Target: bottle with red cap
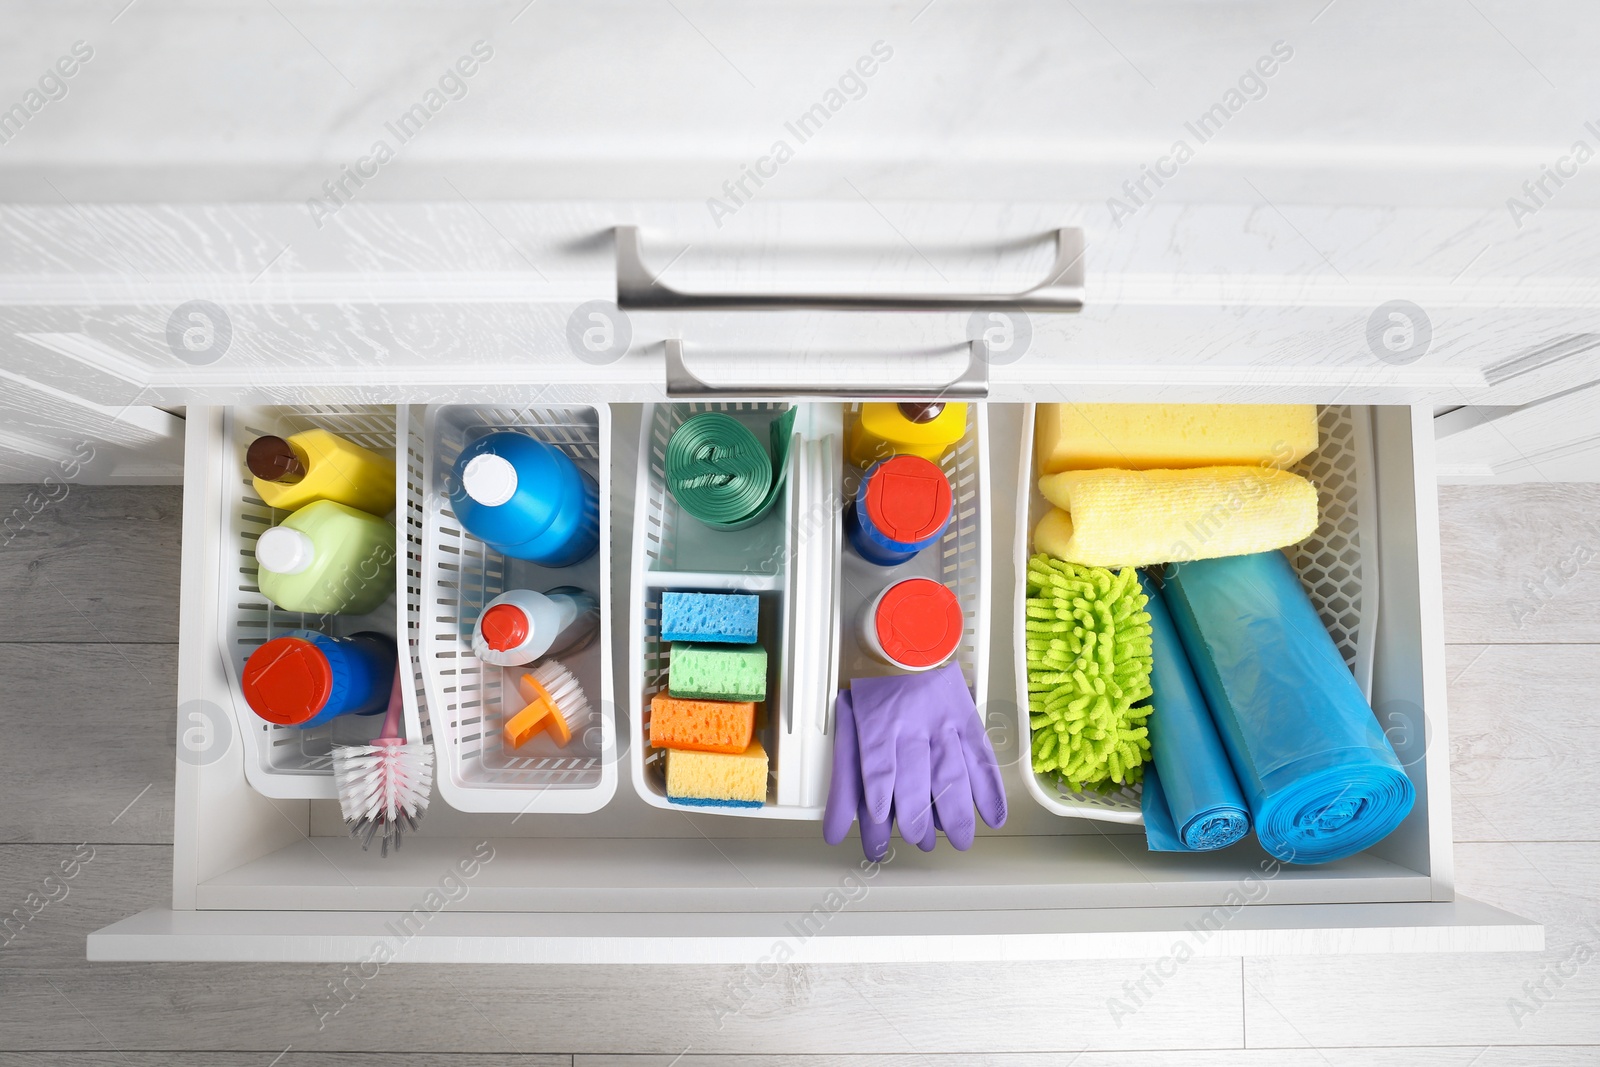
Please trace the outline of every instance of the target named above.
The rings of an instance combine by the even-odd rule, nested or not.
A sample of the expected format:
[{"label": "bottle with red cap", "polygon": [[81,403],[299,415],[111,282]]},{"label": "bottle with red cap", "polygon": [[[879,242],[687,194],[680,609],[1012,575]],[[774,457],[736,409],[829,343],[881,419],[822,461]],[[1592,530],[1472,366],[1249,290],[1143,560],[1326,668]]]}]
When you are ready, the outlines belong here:
[{"label": "bottle with red cap", "polygon": [[478,618],[472,637],[473,652],[481,661],[499,666],[518,666],[530,664],[547,656],[564,654],[585,645],[598,631],[600,618],[598,601],[594,595],[582,589],[563,586],[544,592],[520,589],[507,591],[490,602]]},{"label": "bottle with red cap", "polygon": [[397,647],[393,638],[379,632],[364,632],[340,639],[309,630],[295,630],[258,646],[247,660],[241,680],[242,693],[252,710],[262,719],[275,725],[305,728],[320,726],[344,714],[369,715],[386,711],[397,668]]},{"label": "bottle with red cap", "polygon": [[952,516],[953,494],[947,477],[937,465],[919,456],[899,455],[872,466],[863,478],[854,497],[847,506],[844,519],[846,534],[858,554],[871,563],[887,567],[905,562],[940,540]]},{"label": "bottle with red cap", "polygon": [[867,607],[860,621],[862,645],[875,657],[903,670],[919,672],[935,668],[947,661],[959,647],[964,631],[964,617],[957,595],[942,583],[921,577],[894,583],[884,589]]}]

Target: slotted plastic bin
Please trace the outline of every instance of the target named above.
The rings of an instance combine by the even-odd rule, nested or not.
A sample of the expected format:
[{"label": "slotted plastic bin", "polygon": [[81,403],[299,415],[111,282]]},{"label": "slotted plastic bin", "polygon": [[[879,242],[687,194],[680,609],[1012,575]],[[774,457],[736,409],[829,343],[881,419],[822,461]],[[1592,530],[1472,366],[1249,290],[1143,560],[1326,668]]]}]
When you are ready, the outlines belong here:
[{"label": "slotted plastic bin", "polygon": [[[744,531],[713,531],[682,512],[665,487],[664,462],[667,441],[682,422],[700,411],[719,410],[738,418],[763,440],[770,421],[787,407],[781,403],[661,404],[645,410],[642,420],[634,550],[632,648],[640,651],[630,668],[631,705],[635,711],[630,763],[637,792],[652,806],[741,817],[802,820],[822,818],[831,768],[833,711],[838,690],[855,677],[895,674],[894,668],[869,655],[856,637],[856,624],[864,607],[887,585],[910,577],[928,577],[949,585],[959,598],[966,623],[956,658],[981,707],[987,692],[988,499],[984,467],[988,415],[983,405],[970,405],[966,435],[941,461],[953,489],[953,519],[940,542],[894,569],[865,563],[843,544],[842,515],[862,473],[845,461],[844,432],[860,406],[825,403],[800,404],[785,496],[763,521]],[[688,808],[672,804],[665,791],[665,752],[648,746],[650,699],[668,684],[671,648],[660,640],[660,593],[665,590],[754,593],[761,598],[760,635],[769,656],[769,695],[761,737],[770,757],[767,802],[760,808]]]},{"label": "slotted plastic bin", "polygon": [[[952,518],[940,541],[904,563],[886,568],[867,562],[846,544],[840,555],[842,582],[840,613],[841,647],[837,687],[847,687],[852,678],[902,673],[870,654],[857,638],[861,614],[885,587],[918,576],[943,583],[956,593],[964,619],[963,634],[954,659],[961,669],[981,713],[987,701],[988,677],[990,560],[989,545],[989,486],[986,474],[988,443],[988,413],[986,404],[969,404],[965,434],[940,460],[940,465],[952,488]],[[853,498],[865,471],[845,462],[843,485],[845,499]],[[846,426],[858,418],[860,404],[850,404],[845,414]]]},{"label": "slotted plastic bin", "polygon": [[[1292,469],[1318,487],[1319,527],[1313,535],[1287,553],[1322,620],[1365,695],[1370,701],[1377,623],[1378,581],[1374,447],[1369,408],[1332,405],[1319,408],[1319,448]],[[1142,826],[1141,786],[1126,787],[1104,795],[1073,792],[1046,776],[1032,773],[1029,767],[1022,776],[1030,794],[1048,810],[1066,816]],[[1028,404],[1022,423],[1016,540],[1017,577],[1013,610],[1019,635],[1024,629],[1026,598],[1025,565],[1031,553],[1031,531],[1051,506],[1039,491],[1034,436],[1036,406]],[[1019,638],[1014,654],[1019,700],[1021,759],[1030,761],[1032,749],[1025,650]]]},{"label": "slotted plastic bin", "polygon": [[[397,410],[387,406],[346,407],[234,408],[223,419],[224,441],[233,454],[222,470],[224,513],[221,520],[225,549],[220,555],[219,591],[220,651],[230,685],[231,709],[243,742],[247,781],[260,793],[277,799],[336,799],[331,752],[335,745],[368,744],[380,731],[384,715],[342,716],[324,725],[305,729],[273,725],[255,715],[243,697],[240,680],[245,661],[258,646],[293,629],[311,629],[339,637],[362,631],[378,631],[393,637],[406,634],[406,597],[399,592],[405,581],[405,532],[416,519],[407,510],[415,505],[406,492],[407,463],[396,463],[396,512],[388,517],[397,527],[396,593],[372,613],[364,615],[320,615],[284,611],[259,593],[254,546],[259,535],[289,515],[260,501],[244,461],[248,445],[261,435],[285,436],[312,428],[322,428],[390,458],[397,456]],[[406,694],[409,724],[418,721],[415,696]]]},{"label": "slotted plastic bin", "polygon": [[[609,803],[617,786],[617,752],[610,633],[610,408],[600,405],[487,406],[429,406],[423,415],[422,553],[416,648],[438,764],[436,776],[441,796],[452,807],[465,812],[589,813]],[[593,557],[571,567],[551,569],[503,556],[464,531],[450,507],[449,490],[455,460],[467,445],[491,432],[518,431],[559,448],[597,481],[600,499],[600,549]],[[503,668],[481,662],[471,651],[473,625],[488,602],[509,588],[543,590],[574,585],[593,592],[601,605],[601,626],[594,640],[558,658],[578,679],[589,702],[587,716],[569,720],[573,738],[564,748],[542,733],[515,750],[505,746],[501,734],[505,719],[523,708],[515,680],[530,667]]]}]

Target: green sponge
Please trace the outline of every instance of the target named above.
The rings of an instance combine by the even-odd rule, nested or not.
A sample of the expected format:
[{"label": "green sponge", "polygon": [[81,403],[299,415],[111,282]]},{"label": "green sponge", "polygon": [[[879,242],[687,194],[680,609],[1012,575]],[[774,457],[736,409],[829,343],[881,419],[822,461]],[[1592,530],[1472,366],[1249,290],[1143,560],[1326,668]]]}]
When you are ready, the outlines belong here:
[{"label": "green sponge", "polygon": [[768,657],[760,645],[732,646],[674,642],[671,646],[668,687],[671,697],[735,701],[765,701]]},{"label": "green sponge", "polygon": [[1132,567],[1117,571],[1063,562],[1040,553],[1030,558],[1027,577],[1026,648],[1033,768],[1036,773],[1052,775],[1075,791],[1107,792],[1142,781],[1142,766],[1150,752],[1146,722],[1152,708],[1133,706],[1151,695],[1151,626],[1145,597]]}]

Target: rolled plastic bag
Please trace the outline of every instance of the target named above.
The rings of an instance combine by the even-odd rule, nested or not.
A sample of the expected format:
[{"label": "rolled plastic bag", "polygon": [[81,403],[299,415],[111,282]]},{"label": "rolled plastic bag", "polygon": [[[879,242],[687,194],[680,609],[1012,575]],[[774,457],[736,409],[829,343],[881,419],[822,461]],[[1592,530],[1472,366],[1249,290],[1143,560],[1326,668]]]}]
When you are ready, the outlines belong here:
[{"label": "rolled plastic bag", "polygon": [[1250,813],[1209,710],[1163,599],[1148,578],[1141,575],[1152,630],[1151,711],[1148,721],[1152,763],[1146,765],[1141,803],[1150,851],[1208,851],[1234,844],[1250,831]]},{"label": "rolled plastic bag", "polygon": [[1181,563],[1168,568],[1162,594],[1242,788],[1262,847],[1280,861],[1307,864],[1327,862],[1355,854],[1383,839],[1403,821],[1414,805],[1415,791],[1375,717],[1283,553],[1271,552]]}]

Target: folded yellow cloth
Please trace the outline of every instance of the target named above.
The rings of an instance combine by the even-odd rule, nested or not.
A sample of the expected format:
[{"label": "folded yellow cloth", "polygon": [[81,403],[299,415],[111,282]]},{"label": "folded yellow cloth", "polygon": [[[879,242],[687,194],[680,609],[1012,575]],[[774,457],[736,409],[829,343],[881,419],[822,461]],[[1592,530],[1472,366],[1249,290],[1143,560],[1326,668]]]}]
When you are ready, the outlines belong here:
[{"label": "folded yellow cloth", "polygon": [[1034,529],[1034,549],[1065,561],[1100,567],[1133,566],[1257,553],[1297,543],[1315,531],[1319,520],[1316,488],[1303,477],[1270,467],[1209,467],[1177,470],[1130,471],[1110,469],[1062,472],[1040,478],[1040,491],[1055,507]]}]

